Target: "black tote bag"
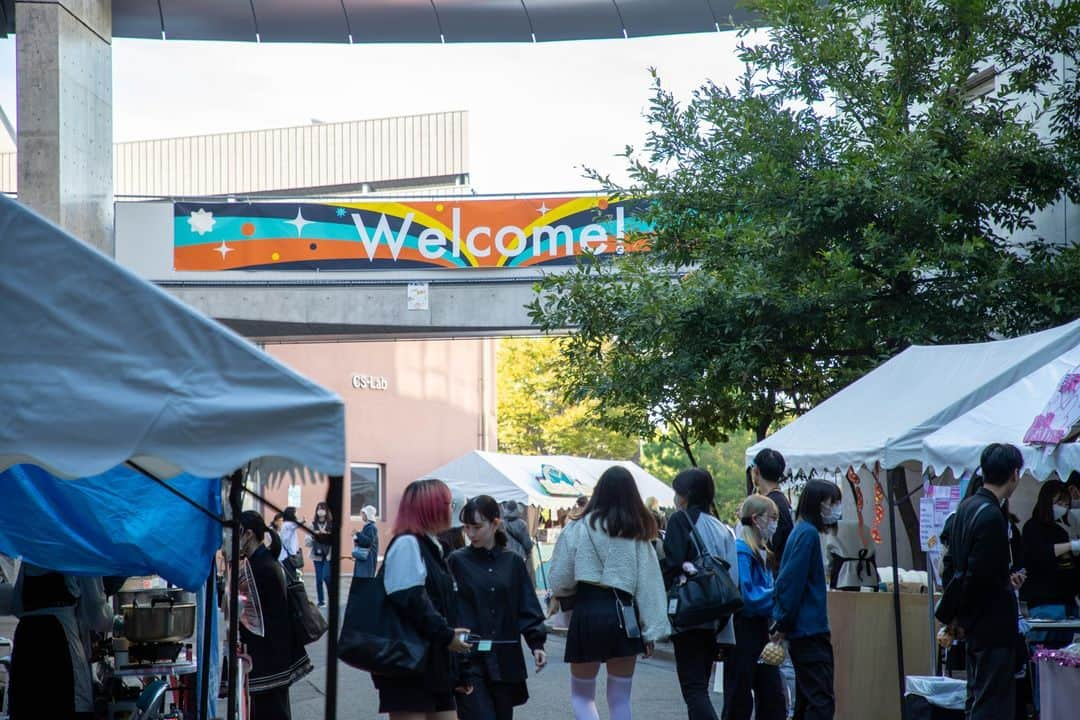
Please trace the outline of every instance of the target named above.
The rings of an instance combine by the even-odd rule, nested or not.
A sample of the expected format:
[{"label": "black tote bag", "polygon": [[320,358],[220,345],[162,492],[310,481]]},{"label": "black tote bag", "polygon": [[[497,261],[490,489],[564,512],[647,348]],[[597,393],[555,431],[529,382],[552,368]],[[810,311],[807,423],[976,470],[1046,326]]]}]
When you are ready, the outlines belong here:
[{"label": "black tote bag", "polygon": [[353,577],[338,646],[338,658],[350,666],[376,674],[388,676],[419,674],[423,671],[425,659],[429,644],[410,623],[402,618],[387,598],[383,581],[383,567],[374,578]]},{"label": "black tote bag", "polygon": [[696,574],[688,576],[685,583],[673,586],[668,593],[669,621],[676,630],[684,630],[715,622],[722,627],[727,624],[731,616],[742,608],[743,602],[739,588],[729,575],[729,563],[711,554],[700,536],[689,515],[683,513],[690,525],[691,531],[690,537],[698,552],[698,557],[694,563],[698,570]]}]

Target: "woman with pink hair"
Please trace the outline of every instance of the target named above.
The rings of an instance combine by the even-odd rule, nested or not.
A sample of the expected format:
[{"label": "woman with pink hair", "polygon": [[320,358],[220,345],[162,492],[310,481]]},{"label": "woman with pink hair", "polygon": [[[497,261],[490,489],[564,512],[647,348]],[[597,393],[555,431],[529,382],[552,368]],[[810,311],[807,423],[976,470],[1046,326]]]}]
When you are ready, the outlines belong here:
[{"label": "woman with pink hair", "polygon": [[391,720],[456,720],[455,690],[468,691],[458,679],[458,670],[452,654],[466,653],[472,648],[466,641],[469,629],[454,627],[456,601],[453,581],[436,535],[450,527],[452,498],[451,490],[440,480],[429,479],[412,482],[406,489],[400,503],[391,541],[384,559],[383,580],[387,596],[405,621],[410,623],[429,644],[422,673],[410,676],[372,676],[379,693],[379,713],[389,713]]}]

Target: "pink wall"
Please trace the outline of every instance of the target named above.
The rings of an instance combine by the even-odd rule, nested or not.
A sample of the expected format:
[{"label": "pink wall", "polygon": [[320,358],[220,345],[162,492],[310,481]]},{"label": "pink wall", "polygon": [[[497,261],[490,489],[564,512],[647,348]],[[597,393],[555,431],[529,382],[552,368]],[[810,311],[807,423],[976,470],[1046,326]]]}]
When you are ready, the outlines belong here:
[{"label": "pink wall", "polygon": [[[459,456],[475,449],[496,449],[495,341],[478,339],[266,345],[265,350],[280,361],[341,396],[346,404],[346,449],[348,462],[383,464],[386,490],[379,524],[382,550],[386,545],[399,498],[408,483]],[[351,572],[351,533],[364,524],[350,518],[349,474],[346,468],[343,572]],[[311,519],[316,503],[325,497],[325,482],[303,485],[301,516]],[[265,489],[268,500],[282,507],[287,503],[288,484],[280,483]],[[386,379],[387,390],[354,387],[354,374]]]}]

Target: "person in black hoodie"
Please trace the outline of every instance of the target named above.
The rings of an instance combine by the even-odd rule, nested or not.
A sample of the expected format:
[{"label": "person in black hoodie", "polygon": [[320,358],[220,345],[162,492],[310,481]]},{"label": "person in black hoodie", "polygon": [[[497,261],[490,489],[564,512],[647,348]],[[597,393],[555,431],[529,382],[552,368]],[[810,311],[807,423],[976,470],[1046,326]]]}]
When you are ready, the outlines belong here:
[{"label": "person in black hoodie", "polygon": [[251,717],[255,720],[291,720],[289,686],[311,672],[313,668],[302,643],[296,639],[293,630],[293,620],[289,609],[285,570],[264,544],[267,533],[271,533],[260,514],[253,511],[244,511],[239,517],[241,535],[240,544],[241,554],[247,558],[258,594],[259,605],[262,613],[264,633],[258,636],[241,623],[240,638],[252,660],[252,667],[249,677],[249,688],[251,696]]},{"label": "person in black hoodie", "polygon": [[1023,577],[1011,569],[1008,518],[1002,505],[1015,491],[1024,461],[1019,450],[1013,445],[994,443],[984,449],[980,461],[984,485],[976,493],[962,502],[956,514],[948,552],[954,572],[963,574],[962,593],[955,618],[941,618],[949,621],[955,635],[962,631],[966,644],[967,692],[967,720],[999,720],[1004,708],[1014,708],[1016,701],[1016,668],[1018,607],[1015,591],[1023,585]]},{"label": "person in black hoodie", "polygon": [[544,615],[523,561],[517,554],[507,550],[499,504],[492,497],[482,495],[469,500],[461,511],[460,517],[469,545],[452,553],[447,561],[458,588],[458,620],[472,628],[476,650],[470,657],[473,693],[457,697],[460,720],[511,720],[514,708],[528,701],[526,664],[519,639],[523,636],[532,653],[537,673],[546,665]]},{"label": "person in black hoodie", "polygon": [[383,581],[387,597],[403,619],[412,624],[429,645],[423,672],[416,675],[398,676],[371,675],[379,694],[379,713],[389,713],[391,720],[456,720],[455,689],[465,694],[473,690],[462,681],[454,655],[466,653],[473,647],[467,642],[469,628],[455,627],[456,603],[454,583],[436,536],[451,526],[452,493],[445,483],[434,479],[413,481],[406,488],[400,503],[391,541],[384,558]]},{"label": "person in black hoodie", "polygon": [[1048,480],[1042,486],[1030,520],[1024,525],[1023,536],[1027,576],[1020,597],[1027,602],[1030,617],[1061,620],[1078,617],[1076,596],[1080,586],[1077,557],[1080,552],[1080,540],[1069,541],[1068,531],[1059,524],[1069,511],[1071,500],[1068,488],[1060,480]]}]

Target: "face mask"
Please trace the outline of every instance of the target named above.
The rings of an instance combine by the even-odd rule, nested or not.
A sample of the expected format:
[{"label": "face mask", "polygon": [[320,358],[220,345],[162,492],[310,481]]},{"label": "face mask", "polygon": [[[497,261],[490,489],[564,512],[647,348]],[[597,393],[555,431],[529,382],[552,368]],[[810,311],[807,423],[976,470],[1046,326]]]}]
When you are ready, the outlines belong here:
[{"label": "face mask", "polygon": [[832,507],[828,513],[822,513],[822,521],[827,525],[834,525],[839,523],[842,518],[842,508],[838,507]]},{"label": "face mask", "polygon": [[1053,516],[1055,520],[1061,520],[1068,513],[1068,508],[1055,504],[1053,507]]},{"label": "face mask", "polygon": [[778,527],[778,520],[770,520],[763,535],[764,538],[768,541],[772,539]]},{"label": "face mask", "polygon": [[327,513],[323,510],[319,510],[317,513],[317,516],[320,517],[324,517],[326,514]]},{"label": "face mask", "polygon": [[1080,509],[1080,499],[1075,499],[1071,501],[1071,508],[1074,510]]}]

